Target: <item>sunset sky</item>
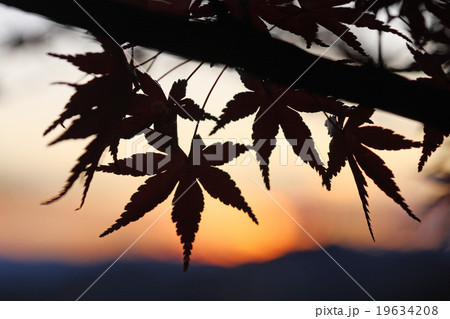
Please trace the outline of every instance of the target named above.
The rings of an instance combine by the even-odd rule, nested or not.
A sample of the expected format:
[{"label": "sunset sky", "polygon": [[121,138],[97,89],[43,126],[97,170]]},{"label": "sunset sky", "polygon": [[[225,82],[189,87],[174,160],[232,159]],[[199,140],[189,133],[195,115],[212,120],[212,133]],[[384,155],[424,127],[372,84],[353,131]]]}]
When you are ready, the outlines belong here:
[{"label": "sunset sky", "polygon": [[[45,137],[41,135],[62,110],[73,92],[71,88],[61,85],[50,85],[54,82],[76,82],[83,79],[83,74],[67,63],[48,56],[47,52],[66,53],[80,53],[99,50],[99,46],[80,31],[64,31],[62,35],[49,39],[41,45],[16,50],[0,46],[0,148],[0,258],[19,260],[53,260],[78,263],[89,263],[116,258],[156,220],[165,213],[128,252],[124,258],[142,257],[181,262],[182,251],[176,231],[170,217],[172,196],[143,218],[104,238],[97,237],[118,218],[130,197],[145,179],[97,173],[95,176],[85,205],[80,211],[75,211],[81,199],[82,185],[78,182],[65,197],[50,206],[41,206],[40,202],[50,198],[59,192],[87,141],[68,141],[51,147],[47,146],[63,129]],[[446,213],[440,210],[424,215],[423,208],[433,195],[434,188],[426,178],[427,171],[417,174],[417,165],[421,150],[410,150],[397,152],[377,151],[394,173],[402,194],[416,215],[422,218],[421,224],[409,218],[405,212],[370,181],[368,191],[376,244],[371,240],[353,178],[347,165],[340,176],[333,180],[331,193],[322,187],[320,178],[307,165],[295,166],[295,155],[290,151],[287,166],[280,165],[280,148],[276,148],[270,164],[272,188],[270,195],[322,246],[338,245],[360,249],[387,249],[398,250],[437,249],[442,243],[446,231],[442,227]],[[262,179],[254,157],[247,158],[248,165],[242,165],[246,155],[237,159],[235,164],[224,167],[232,176],[261,223],[258,227],[242,212],[225,205],[205,194],[206,203],[193,251],[192,262],[229,266],[255,261],[269,260],[293,251],[319,248],[312,239],[261,189]],[[228,70],[221,79],[206,107],[209,112],[219,116],[222,107],[238,92],[244,90],[235,71]],[[421,124],[383,112],[377,111],[373,118],[375,123],[384,126],[415,140],[422,140]],[[189,82],[188,95],[201,105],[210,87],[220,71],[220,67],[204,66]],[[320,114],[303,116],[312,131],[322,157],[326,162],[329,140],[324,125],[325,117]],[[244,142],[250,139],[253,116],[218,131],[214,137]],[[24,16],[6,11],[0,6],[1,43],[17,29]],[[192,61],[160,82],[167,91],[174,80],[186,77],[198,64]],[[161,57],[149,73],[156,78],[181,60],[171,57]],[[187,151],[196,124],[183,121],[180,130],[181,146]],[[207,144],[217,141],[206,138],[214,123],[201,123],[199,131]],[[34,28],[20,30],[28,32],[45,26],[39,18],[26,23]],[[430,166],[438,162],[445,152],[441,149],[429,162]],[[121,146],[120,155],[125,156],[125,145]],[[107,163],[110,159],[105,155],[102,163]]]}]

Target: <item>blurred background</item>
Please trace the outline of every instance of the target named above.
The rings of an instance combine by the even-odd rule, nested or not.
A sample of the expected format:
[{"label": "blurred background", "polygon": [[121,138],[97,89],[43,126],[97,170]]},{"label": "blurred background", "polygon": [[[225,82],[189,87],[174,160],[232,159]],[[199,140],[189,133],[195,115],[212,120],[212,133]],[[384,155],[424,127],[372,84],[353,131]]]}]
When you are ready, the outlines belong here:
[{"label": "blurred background", "polygon": [[[39,204],[58,193],[87,141],[69,141],[51,147],[47,146],[60,132],[43,138],[42,133],[62,111],[73,92],[69,86],[52,84],[58,82],[81,83],[87,78],[68,63],[49,56],[48,52],[70,54],[100,51],[100,47],[84,30],[70,29],[35,16],[0,5],[0,300],[74,300],[155,221],[162,216],[97,284],[83,296],[84,300],[365,300],[369,298],[315,242],[320,243],[339,264],[377,300],[449,300],[449,230],[450,183],[448,163],[449,144],[445,143],[431,158],[423,172],[417,174],[417,164],[421,153],[419,149],[396,152],[377,151],[394,173],[404,198],[422,223],[414,221],[368,179],[369,200],[376,243],[371,240],[352,175],[347,165],[333,183],[331,193],[321,187],[321,180],[309,167],[296,165],[294,153],[283,159],[283,147],[276,148],[270,165],[273,198],[309,233],[310,237],[258,186],[263,184],[256,161],[252,155],[239,157],[235,163],[223,168],[231,174],[261,223],[257,226],[243,213],[206,196],[206,203],[193,251],[191,267],[187,273],[182,273],[182,248],[170,215],[171,197],[142,219],[105,238],[97,237],[118,218],[130,197],[145,179],[96,173],[85,206],[77,212],[83,187],[79,182],[66,196],[50,206]],[[221,78],[206,107],[210,113],[217,115],[233,95],[245,89],[234,70],[227,70]],[[414,140],[422,141],[422,124],[384,112],[377,111],[373,118],[374,122]],[[222,67],[204,65],[189,82],[187,95],[201,105]],[[406,69],[412,60],[402,39],[385,35],[383,57],[393,68]],[[314,114],[303,117],[311,129],[322,158],[326,161],[329,139],[324,123],[324,115]],[[253,116],[218,132],[214,137],[249,144]],[[149,73],[156,79],[184,59],[164,54],[157,58]],[[159,82],[167,93],[174,80],[187,77],[198,64],[190,61]],[[367,52],[377,57],[377,33],[358,31]],[[181,142],[187,152],[195,124],[183,120],[181,124]],[[337,60],[346,57],[346,50],[339,44],[325,54]],[[208,144],[217,141],[207,137],[214,124],[205,122],[200,125],[199,132]],[[150,50],[136,50],[136,60],[143,61],[156,53]],[[125,156],[125,146],[121,144],[120,155]],[[408,72],[404,76],[417,77],[417,73]],[[102,164],[111,160],[105,155]]]}]

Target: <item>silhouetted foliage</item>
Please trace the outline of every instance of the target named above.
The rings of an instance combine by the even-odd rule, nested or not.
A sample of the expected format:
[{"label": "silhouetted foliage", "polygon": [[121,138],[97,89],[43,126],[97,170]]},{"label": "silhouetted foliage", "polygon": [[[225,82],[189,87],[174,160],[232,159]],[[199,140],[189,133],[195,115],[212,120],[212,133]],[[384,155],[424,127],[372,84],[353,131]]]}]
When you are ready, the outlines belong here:
[{"label": "silhouetted foliage", "polygon": [[[428,83],[448,89],[450,89],[450,84],[449,77],[441,66],[448,62],[450,55],[446,56],[437,55],[431,55],[425,52],[421,52],[408,46],[408,48],[413,55],[416,62],[420,69],[431,78],[419,78],[417,81]],[[424,165],[429,157],[443,142],[445,137],[449,137],[449,132],[446,133],[424,124],[424,134],[422,155],[419,162],[418,167],[419,172],[422,171]]]},{"label": "silhouetted foliage", "polygon": [[366,189],[367,183],[361,171],[361,169],[373,180],[376,185],[397,203],[413,218],[420,221],[411,211],[400,194],[399,189],[393,179],[393,174],[381,158],[366,147],[366,146],[377,149],[384,150],[394,150],[409,149],[413,147],[419,147],[421,143],[408,140],[402,136],[395,134],[393,131],[376,126],[360,126],[365,123],[372,123],[369,119],[375,110],[363,107],[362,106],[350,110],[347,121],[344,126],[341,121],[337,121],[335,117],[329,119],[327,124],[332,138],[330,145],[329,160],[327,174],[330,179],[338,174],[347,161],[348,161],[356,183],[363,207],[369,229],[373,239],[375,240],[370,221]]},{"label": "silhouetted foliage", "polygon": [[[420,221],[412,212],[401,195],[392,172],[381,158],[369,149],[398,150],[424,146],[419,163],[419,172],[430,156],[449,134],[448,123],[444,128],[425,125],[423,143],[412,141],[385,128],[373,125],[371,117],[378,104],[371,102],[370,93],[374,100],[379,93],[375,87],[359,106],[349,106],[347,100],[339,94],[323,94],[321,90],[311,90],[307,83],[294,83],[291,87],[271,78],[253,74],[254,69],[237,68],[243,84],[249,91],[237,93],[226,105],[218,119],[204,110],[208,97],[201,108],[191,99],[185,96],[190,77],[175,81],[167,97],[157,82],[138,68],[128,54],[135,46],[134,41],[120,46],[97,29],[94,34],[103,46],[105,52],[80,54],[73,56],[50,54],[69,62],[94,77],[84,84],[71,84],[76,90],[60,117],[46,130],[45,135],[69,119],[75,118],[70,125],[52,144],[69,139],[77,139],[95,136],[75,165],[65,186],[58,196],[46,202],[51,203],[64,195],[81,175],[85,173],[85,187],[82,199],[83,204],[95,171],[134,176],[151,175],[132,197],[121,216],[101,237],[139,219],[166,199],[175,188],[172,217],[184,248],[184,270],[188,268],[193,244],[204,207],[203,193],[200,184],[212,197],[247,213],[256,224],[256,217],[229,174],[215,167],[225,164],[251,148],[255,150],[266,188],[270,189],[269,164],[274,145],[269,142],[276,137],[280,127],[296,155],[306,162],[318,173],[327,189],[331,189],[331,181],[348,162],[353,174],[371,236],[375,239],[369,217],[367,185],[363,172],[388,196],[398,204],[414,219]],[[194,21],[202,25],[224,26],[231,30],[240,29],[257,33],[259,40],[272,37],[272,29],[277,28],[291,33],[306,41],[306,49],[313,45],[328,46],[321,38],[320,26],[336,35],[355,52],[362,56],[367,55],[360,41],[348,28],[350,26],[394,34],[404,41],[415,60],[415,68],[424,72],[429,78],[420,78],[412,83],[441,92],[449,92],[448,64],[450,57],[449,51],[450,6],[447,2],[436,0],[381,0],[374,4],[370,1],[358,0],[259,0],[159,1],[121,0],[122,4],[176,16],[187,22]],[[253,123],[253,147],[228,142],[204,146],[196,133],[200,121],[211,120],[217,122],[211,134],[225,127],[228,123],[242,119],[256,113]],[[310,129],[302,118],[300,113],[323,112],[331,139],[327,167],[320,161],[313,143],[306,157],[302,151],[306,141],[312,140]],[[148,144],[160,151],[133,155],[126,159],[117,160],[117,152],[120,139],[129,139],[145,131],[146,136],[156,133],[170,138],[163,144],[147,138]],[[177,117],[198,122],[188,155],[178,146]],[[394,29],[389,23],[396,19],[404,21],[410,31],[408,37]],[[100,157],[108,147],[115,162],[99,166]],[[384,9],[388,14],[387,24],[377,19],[376,14]],[[392,98],[394,104],[402,101],[393,95],[398,88],[389,88],[387,99]],[[379,63],[380,72],[376,73],[383,79],[387,71],[382,70],[383,64]],[[429,26],[424,22],[429,15],[436,24]],[[435,51],[427,53],[427,44],[434,44]],[[399,12],[393,16],[390,12],[397,6]],[[21,7],[32,6],[22,0]],[[219,153],[223,154],[222,158],[212,158]]]},{"label": "silhouetted foliage", "polygon": [[[157,153],[150,153],[136,155],[134,159],[127,159],[132,161],[141,155],[141,159],[144,163],[153,162],[153,168],[146,167],[152,176],[138,190],[131,198],[130,202],[125,207],[125,211],[117,222],[100,235],[100,238],[142,217],[166,199],[178,183],[173,201],[172,220],[176,223],[177,233],[181,238],[184,251],[184,270],[188,269],[192,247],[204,207],[204,199],[199,183],[213,197],[218,199],[226,205],[230,205],[247,213],[252,220],[258,225],[258,221],[229,174],[215,167],[227,163],[246,150],[245,146],[237,145],[239,152],[235,152],[235,156],[227,156],[221,161],[208,160],[208,153],[216,154],[218,148],[234,149],[235,145],[229,145],[216,144],[202,148],[199,160],[196,166],[192,147],[188,157],[179,147],[171,150],[169,161],[161,166],[166,157]],[[100,166],[97,170],[119,174],[128,174],[134,176],[139,176],[143,170],[132,169],[126,159],[104,166]],[[201,141],[200,136],[192,141]]]},{"label": "silhouetted foliage", "polygon": [[[47,134],[56,128],[59,124],[63,124],[65,120],[78,116],[61,136],[55,140],[51,144],[70,139],[86,138],[92,135],[97,137],[87,146],[84,154],[78,159],[78,163],[73,168],[65,186],[59,195],[44,203],[49,204],[65,195],[82,173],[86,175],[84,191],[80,208],[84,202],[91,182],[101,156],[105,149],[109,149],[114,158],[117,158],[117,149],[119,144],[121,123],[126,114],[128,109],[132,108],[132,79],[127,67],[127,61],[125,55],[112,44],[104,40],[103,46],[107,50],[103,53],[70,56],[55,55],[59,58],[65,59],[76,66],[81,70],[93,74],[102,74],[82,86],[75,85],[77,91],[66,106],[66,110],[61,114],[59,119],[52,124],[43,134]],[[112,46],[108,49],[108,43]]]}]

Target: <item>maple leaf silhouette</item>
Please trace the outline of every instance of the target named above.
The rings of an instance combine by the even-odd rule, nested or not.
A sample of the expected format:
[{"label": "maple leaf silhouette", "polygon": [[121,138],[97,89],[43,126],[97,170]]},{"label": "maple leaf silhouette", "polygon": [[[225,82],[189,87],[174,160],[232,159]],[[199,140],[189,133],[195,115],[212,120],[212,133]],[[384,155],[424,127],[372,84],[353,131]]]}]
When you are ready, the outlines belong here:
[{"label": "maple leaf silhouette", "polygon": [[222,2],[211,1],[201,6],[196,6],[192,8],[193,17],[211,17],[217,14],[217,7],[222,4],[221,8],[225,8],[236,20],[244,22],[256,29],[269,34],[269,30],[265,23],[266,22],[272,25],[300,36],[306,40],[308,49],[312,43],[322,46],[328,46],[317,37],[320,25],[338,36],[346,43],[356,51],[363,55],[366,55],[355,35],[348,30],[348,25],[352,25],[395,34],[410,42],[409,38],[398,31],[390,27],[379,20],[372,14],[362,11],[358,8],[350,7],[339,7],[354,2],[354,0],[299,0],[300,7],[289,0],[274,0],[270,1],[264,0],[245,1],[235,0],[226,0]]},{"label": "maple leaf silhouette", "polygon": [[123,136],[133,136],[144,129],[149,127],[153,124],[156,131],[174,138],[173,143],[176,143],[177,133],[176,121],[177,115],[182,118],[197,121],[208,119],[213,120],[217,120],[215,117],[201,109],[193,100],[186,97],[187,80],[179,80],[174,82],[167,98],[159,84],[148,75],[137,70],[136,72],[138,80],[142,90],[147,98],[142,98],[141,103],[136,104],[135,108],[131,109],[130,114],[132,116],[124,120]]},{"label": "maple leaf silhouette", "polygon": [[415,147],[420,147],[422,143],[409,140],[402,136],[388,129],[376,126],[360,126],[365,123],[371,123],[370,118],[375,110],[361,106],[350,110],[347,122],[343,125],[342,119],[330,118],[327,122],[332,139],[330,143],[329,157],[327,173],[330,180],[334,176],[338,174],[348,161],[355,180],[365,216],[371,236],[375,240],[370,220],[368,204],[368,195],[366,190],[367,184],[362,171],[388,196],[401,206],[406,213],[415,220],[420,221],[412,212],[401,195],[399,189],[394,180],[394,176],[391,170],[386,166],[384,161],[377,155],[371,151],[368,147],[381,150],[394,150],[409,149]]},{"label": "maple leaf silhouette", "polygon": [[65,60],[69,62],[75,66],[81,71],[90,74],[107,74],[112,72],[115,68],[115,60],[112,55],[108,54],[105,50],[105,52],[91,52],[83,54],[71,55],[64,55],[52,53],[47,53],[51,56]]},{"label": "maple leaf silhouette", "polygon": [[[450,89],[450,81],[447,75],[442,68],[442,64],[445,62],[438,58],[425,52],[421,52],[412,48],[412,47],[408,45],[408,49],[412,53],[415,60],[418,65],[423,72],[431,78],[418,78],[417,81],[425,83],[443,88]],[[424,134],[422,154],[418,166],[418,171],[421,172],[426,162],[432,153],[436,151],[439,146],[443,143],[445,137],[448,137],[450,133],[446,133],[424,124]]]},{"label": "maple leaf silhouette", "polygon": [[444,141],[444,138],[449,136],[450,133],[444,133],[431,127],[425,125],[423,128],[424,134],[422,154],[418,166],[418,171],[421,172],[425,164],[432,153],[436,151],[439,146],[441,146]]},{"label": "maple leaf silhouette", "polygon": [[441,66],[446,62],[446,59],[438,58],[437,56],[433,55],[413,49],[409,44],[407,47],[413,56],[415,61],[419,67],[424,73],[431,78],[427,78],[421,77],[416,80],[422,82],[440,87],[450,89],[450,80],[445,72]]},{"label": "maple leaf silhouette", "polygon": [[[176,225],[177,232],[183,245],[184,263],[184,271],[188,269],[192,247],[204,207],[204,199],[200,185],[214,198],[218,199],[223,203],[244,211],[258,225],[258,221],[229,174],[215,167],[222,165],[232,160],[247,150],[245,146],[239,144],[235,145],[229,142],[223,144],[217,143],[204,148],[200,138],[197,136],[193,141],[189,157],[178,147],[173,147],[170,153],[166,155],[156,153],[136,154],[127,159],[119,160],[115,163],[100,166],[97,170],[116,174],[138,176],[151,175],[131,198],[120,218],[113,225],[99,236],[103,237],[139,219],[152,210],[169,196],[176,186],[176,190],[173,200],[172,220]],[[217,158],[217,154],[223,154]],[[194,145],[200,146],[196,149]],[[195,150],[200,151],[198,155]],[[198,142],[202,144],[194,144]]]},{"label": "maple leaf silhouette", "polygon": [[[93,135],[97,136],[86,148],[84,153],[73,168],[64,188],[57,196],[42,204],[50,204],[65,195],[83,172],[86,176],[80,208],[84,205],[88,190],[101,156],[106,148],[109,148],[114,160],[117,160],[118,146],[121,138],[129,139],[152,125],[162,134],[172,137],[171,143],[177,143],[176,119],[177,115],[197,121],[216,118],[202,110],[193,100],[186,98],[187,80],[180,80],[174,83],[167,99],[160,86],[147,74],[137,71],[135,79],[128,70],[129,65],[122,51],[114,47],[112,55],[106,48],[111,48],[106,42],[102,42],[105,52],[68,55],[49,54],[55,57],[66,60],[88,74],[101,75],[83,84],[68,84],[74,87],[76,91],[60,116],[43,134],[47,135],[59,125],[63,125],[65,121],[78,116],[60,136],[49,144],[52,145],[65,140],[86,138]],[[133,83],[143,90],[144,94],[138,94],[133,88]]]},{"label": "maple leaf silhouette", "polygon": [[324,185],[330,187],[329,183],[325,177],[325,169],[315,148],[310,149],[312,154],[306,155],[301,152],[307,140],[312,141],[311,132],[298,112],[318,112],[324,111],[334,114],[340,115],[347,109],[342,103],[335,100],[301,90],[287,90],[283,87],[269,81],[260,79],[238,69],[244,85],[252,91],[238,93],[228,102],[215,127],[210,134],[214,134],[219,129],[232,121],[236,121],[255,113],[256,115],[253,125],[253,146],[256,151],[258,160],[266,188],[270,190],[269,167],[269,158],[275,146],[273,142],[281,126],[285,137],[290,143],[295,154],[299,156],[322,176]]},{"label": "maple leaf silhouette", "polygon": [[301,36],[306,40],[308,48],[313,43],[324,46],[323,42],[317,38],[317,33],[320,25],[335,34],[348,45],[361,54],[366,55],[357,38],[352,32],[348,30],[348,25],[353,25],[360,28],[364,27],[369,29],[392,33],[410,41],[407,37],[379,20],[372,14],[363,12],[359,8],[349,7],[339,7],[353,2],[353,0],[299,0],[300,7],[293,4],[289,4],[277,7],[278,12],[272,11],[267,17],[268,22],[275,25],[280,28]]},{"label": "maple leaf silhouette", "polygon": [[114,46],[108,46],[105,42],[101,42],[106,52],[98,53],[88,53],[83,55],[69,56],[52,54],[54,56],[68,61],[83,71],[93,74],[103,74],[82,85],[72,84],[76,91],[66,106],[65,110],[55,122],[43,134],[48,134],[59,125],[63,125],[65,120],[78,116],[65,131],[57,138],[50,145],[69,139],[85,138],[95,134],[95,137],[85,149],[85,153],[80,156],[77,163],[71,170],[71,174],[61,192],[55,197],[42,204],[50,204],[65,195],[82,173],[85,173],[84,189],[80,207],[82,207],[99,161],[105,149],[109,147],[111,154],[116,158],[120,135],[119,131],[122,120],[131,104],[133,94],[132,87],[132,78],[128,69],[128,63],[121,49]]}]

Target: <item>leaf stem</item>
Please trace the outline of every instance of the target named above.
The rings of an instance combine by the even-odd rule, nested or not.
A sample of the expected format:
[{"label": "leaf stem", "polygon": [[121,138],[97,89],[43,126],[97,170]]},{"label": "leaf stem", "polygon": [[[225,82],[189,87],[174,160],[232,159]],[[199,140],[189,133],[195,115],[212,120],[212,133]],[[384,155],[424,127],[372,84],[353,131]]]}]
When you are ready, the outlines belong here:
[{"label": "leaf stem", "polygon": [[145,72],[148,73],[149,73],[150,70],[153,66],[156,60],[157,59],[153,59],[146,69]]},{"label": "leaf stem", "polygon": [[159,51],[158,53],[150,58],[139,64],[134,67],[137,68],[138,68],[142,66],[155,59],[161,54],[163,53],[163,51]]},{"label": "leaf stem", "polygon": [[[324,115],[325,115],[327,119],[337,130],[342,131],[342,129],[337,126],[334,122],[334,121],[331,120],[328,114],[324,111],[322,111]],[[316,105],[317,106],[319,106],[319,104],[315,97],[314,96],[314,95],[307,91],[304,92],[306,93],[312,98]]]},{"label": "leaf stem", "polygon": [[188,77],[186,80],[187,81],[189,81],[192,76],[197,72],[204,63],[205,62],[201,62]]},{"label": "leaf stem", "polygon": [[159,78],[155,81],[158,82],[161,80],[170,73],[172,72],[183,65],[191,61],[191,59],[188,59],[183,62],[182,62],[175,66],[164,74]]},{"label": "leaf stem", "polygon": [[[206,97],[202,107],[201,109],[204,110],[207,103],[211,94],[224,72],[227,68],[226,64],[216,79]],[[194,131],[193,138],[194,139],[197,133],[200,121],[201,120],[198,120]]]},{"label": "leaf stem", "polygon": [[383,37],[382,31],[378,31],[378,67],[383,68],[384,68],[384,64],[382,52],[382,35]]}]

